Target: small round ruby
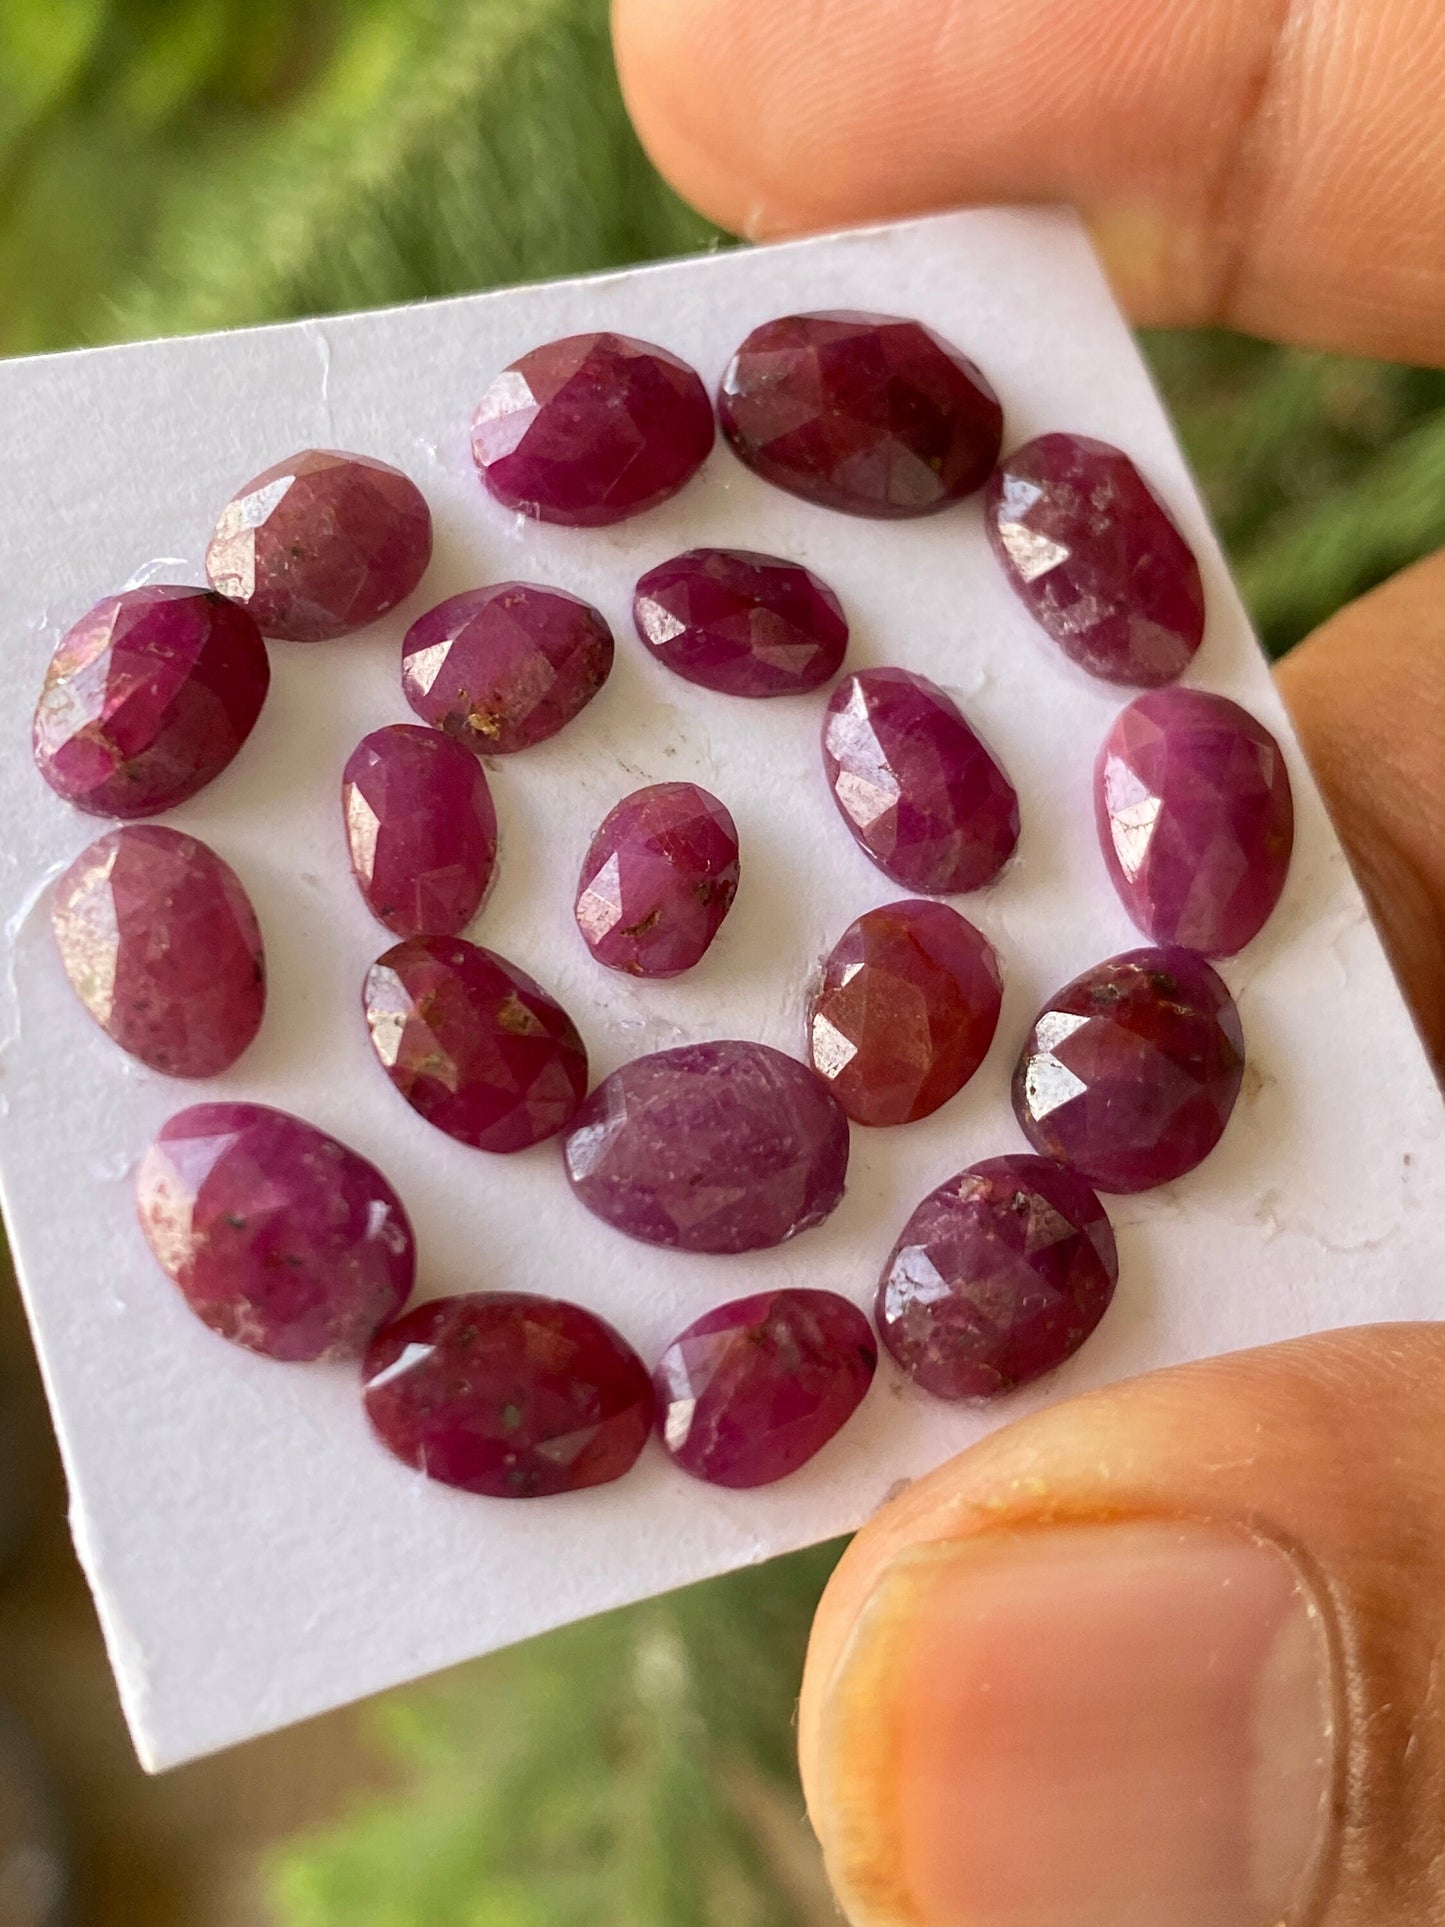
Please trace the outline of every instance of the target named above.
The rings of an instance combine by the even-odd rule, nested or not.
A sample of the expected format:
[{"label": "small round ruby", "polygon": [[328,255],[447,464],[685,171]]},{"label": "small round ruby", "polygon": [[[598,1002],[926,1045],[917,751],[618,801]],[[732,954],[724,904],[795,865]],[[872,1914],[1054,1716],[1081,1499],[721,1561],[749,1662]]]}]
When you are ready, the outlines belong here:
[{"label": "small round ruby", "polygon": [[230,763],[253,730],[269,687],[269,666],[262,635],[247,613],[208,590],[153,584],[113,596],[99,603],[65,635],[52,658],[34,719],[33,750],[41,774],[56,793],[88,813],[127,819],[145,818],[179,805],[212,781]]},{"label": "small round ruby", "polygon": [[481,904],[493,872],[497,846],[497,819],[486,778],[475,756],[461,744],[437,732],[412,725],[392,724],[366,735],[348,760],[343,774],[342,803],[353,873],[366,903],[378,920],[400,937],[424,934],[455,935],[469,923]]},{"label": "small round ruby", "polygon": [[513,1499],[550,1496],[610,1483],[632,1468],[647,1441],[653,1420],[655,1395],[646,1369],[631,1347],[602,1319],[576,1305],[527,1293],[479,1292],[428,1301],[376,1334],[362,1366],[366,1414],[381,1441],[397,1458],[435,1480],[482,1496]]},{"label": "small round ruby", "polygon": [[708,950],[733,902],[739,879],[739,843],[734,821],[725,806],[706,790],[689,782],[651,785],[626,797],[609,812],[593,839],[582,867],[575,905],[577,924],[593,956],[608,967],[634,976],[657,978],[673,977],[694,966]]},{"label": "small round ruby", "polygon": [[651,569],[637,582],[633,606],[636,631],[658,660],[684,679],[726,694],[758,698],[810,691],[831,679],[841,666],[850,633],[837,596],[819,578],[800,565],[750,551],[696,548]]}]

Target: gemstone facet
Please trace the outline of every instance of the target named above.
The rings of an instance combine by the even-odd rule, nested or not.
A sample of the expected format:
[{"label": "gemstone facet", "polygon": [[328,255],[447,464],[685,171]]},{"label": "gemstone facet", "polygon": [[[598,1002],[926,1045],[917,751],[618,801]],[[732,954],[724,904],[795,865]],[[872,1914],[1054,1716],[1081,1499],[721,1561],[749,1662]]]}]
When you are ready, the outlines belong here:
[{"label": "gemstone facet", "polygon": [[661,978],[674,976],[694,966],[708,950],[733,901],[739,878],[739,847],[736,827],[726,807],[706,790],[689,783],[655,784],[626,796],[607,815],[593,839],[582,867],[575,905],[577,924],[593,956],[610,968],[635,976]]},{"label": "gemstone facet", "polygon": [[397,935],[455,935],[471,921],[481,903],[493,871],[497,845],[496,815],[486,778],[475,756],[459,742],[419,726],[392,724],[368,734],[349,758],[343,775],[342,804],[353,872],[366,903],[380,922]]},{"label": "gemstone facet", "polygon": [[684,679],[729,695],[767,697],[811,690],[830,680],[841,666],[848,642],[848,626],[837,597],[819,578],[800,565],[745,550],[694,549],[651,569],[637,583],[633,606],[636,631],[658,660]]}]

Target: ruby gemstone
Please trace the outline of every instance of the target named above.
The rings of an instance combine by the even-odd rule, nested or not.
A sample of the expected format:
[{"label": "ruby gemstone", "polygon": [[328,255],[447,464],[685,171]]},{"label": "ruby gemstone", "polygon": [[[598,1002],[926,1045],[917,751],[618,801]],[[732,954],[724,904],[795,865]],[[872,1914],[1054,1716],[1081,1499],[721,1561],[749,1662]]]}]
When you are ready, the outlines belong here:
[{"label": "ruby gemstone", "polygon": [[657,1428],[667,1453],[684,1472],[707,1483],[738,1489],[768,1485],[795,1472],[827,1444],[855,1412],[873,1381],[878,1349],[867,1317],[846,1299],[829,1291],[782,1289],[744,1298],[708,1312],[687,1327],[665,1351],[653,1377],[658,1401]]},{"label": "ruby gemstone", "polygon": [[255,726],[268,690],[269,666],[262,635],[247,613],[208,590],[153,584],[113,596],[99,603],[65,635],[51,660],[34,720],[33,751],[41,774],[57,794],[88,813],[127,819],[147,817],[179,805],[212,781],[233,759]]},{"label": "ruby gemstone", "polygon": [[1105,442],[1055,432],[1024,445],[1001,463],[989,485],[986,522],[990,541],[1010,583],[1040,625],[1078,666],[1105,681],[1154,687],[1175,679],[1188,665],[1202,641],[1206,614],[1198,561],[1168,513],[1128,456]]},{"label": "ruby gemstone", "polygon": [[1236,953],[1259,932],[1277,904],[1287,877],[1293,844],[1293,805],[1289,775],[1277,740],[1253,716],[1225,697],[1180,687],[1141,695],[1118,716],[1101,750],[1095,776],[1095,804],[1101,846],[1113,882],[1133,921],[1149,938],[1219,957]]},{"label": "ruby gemstone", "polygon": [[503,958],[457,937],[417,936],[396,945],[373,964],[365,981],[364,1008],[374,1050],[392,1083],[411,1106],[439,1130],[478,1149],[499,1153],[519,1151],[557,1133],[571,1121],[587,1089],[587,1051],[570,1017],[536,982]]},{"label": "ruby gemstone", "polygon": [[610,525],[656,506],[679,491],[696,472],[714,445],[715,423],[708,395],[694,370],[666,350],[620,334],[605,332],[565,337],[532,350],[501,372],[483,397],[472,423],[472,456],[489,492],[505,506],[544,521],[585,528]]},{"label": "ruby gemstone", "polygon": [[1219,976],[1203,958],[1179,947],[1134,950],[1094,966],[1053,996],[1035,1021],[1015,1072],[1012,1101],[1021,1126],[1036,1150],[1077,1172],[1093,1186],[1111,1193],[1137,1193],[1174,1180],[1195,1168],[1213,1149],[1225,1129],[1241,1086],[1245,1061],[1243,1036],[1236,1006]]},{"label": "ruby gemstone", "polygon": [[925,678],[895,667],[861,671],[842,680],[829,699],[822,735],[826,776],[840,812],[859,845],[894,882],[927,896],[969,892],[993,880],[1013,853],[1019,834],[1018,798],[1007,776],[949,697]]},{"label": "ruby gemstone", "polygon": [[654,1393],[646,1368],[629,1345],[608,1324],[577,1305],[527,1293],[477,1292],[425,1302],[376,1335],[363,1364],[363,1397],[368,1418],[380,1440],[397,1458],[435,1480],[482,1496],[515,1499],[549,1496],[612,1482],[632,1468],[647,1441],[654,1414]]},{"label": "ruby gemstone", "polygon": [[459,742],[419,726],[392,724],[367,735],[348,759],[343,776],[342,805],[353,871],[365,902],[380,922],[397,935],[455,935],[469,923],[482,902],[495,865],[498,822],[486,778],[475,756]]},{"label": "ruby gemstone", "polygon": [[768,697],[812,690],[831,679],[842,664],[850,632],[837,596],[819,578],[800,565],[750,551],[695,548],[648,571],[636,585],[633,608],[636,631],[658,660],[684,679],[729,695]]},{"label": "ruby gemstone", "polygon": [[997,397],[976,366],[941,337],[915,320],[845,312],[793,315],[762,324],[744,340],[723,378],[718,404],[723,431],[738,457],[768,483],[825,507],[874,518],[905,518],[932,513],[980,488],[994,467],[1002,437],[1002,413]]},{"label": "ruby gemstone", "polygon": [[771,1247],[823,1222],[842,1199],[850,1139],[846,1117],[828,1089],[806,1066],[764,1045],[734,1040],[682,1046],[631,1061],[602,1082],[583,1106],[564,1144],[568,1176],[580,1201],[599,1218],[640,1241],[691,1252],[736,1253]]},{"label": "ruby gemstone", "polygon": [[420,616],[407,632],[402,651],[402,687],[406,700],[419,717],[487,754],[506,754],[532,747],[556,734],[585,708],[609,677],[614,659],[614,638],[604,616],[579,598],[558,590],[517,582],[505,582],[456,595]]},{"label": "ruby gemstone", "polygon": [[371,458],[328,450],[306,450],[252,478],[222,512],[207,550],[206,571],[213,588],[247,608],[266,636],[301,642],[319,642],[348,635],[372,623],[410,595],[420,583],[432,553],[432,522],[427,503],[416,485],[398,469]]},{"label": "ruby gemstone", "polygon": [[399,1198],[385,1178],[363,1157],[304,1120],[255,1103],[208,1103],[171,1117],[145,1155],[137,1176],[137,1199],[142,1228],[157,1259],[203,1323],[233,1342],[276,1359],[301,1361],[357,1358],[378,1326],[401,1310],[414,1285],[415,1251],[411,1225]]},{"label": "ruby gemstone", "polygon": [[1032,1381],[1070,1358],[1097,1326],[1112,1300],[1118,1272],[1114,1234],[1101,1202],[1084,1179],[1042,1158],[1019,1155],[994,1158],[971,1167],[930,1193],[912,1214],[883,1270],[876,1315],[884,1345],[907,1375],[924,1390],[943,1400],[982,1403]]},{"label": "ruby gemstone", "polygon": [[582,868],[575,905],[577,924],[593,956],[610,968],[638,977],[672,978],[695,965],[709,948],[732,904],[739,880],[739,845],[735,824],[725,805],[700,786],[679,782],[653,785],[628,795],[609,812],[593,839]]}]

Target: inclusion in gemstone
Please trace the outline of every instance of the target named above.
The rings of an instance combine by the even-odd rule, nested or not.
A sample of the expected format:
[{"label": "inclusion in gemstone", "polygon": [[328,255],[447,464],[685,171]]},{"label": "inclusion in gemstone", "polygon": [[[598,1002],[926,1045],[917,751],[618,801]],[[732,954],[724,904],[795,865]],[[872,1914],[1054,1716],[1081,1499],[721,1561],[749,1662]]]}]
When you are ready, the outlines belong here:
[{"label": "inclusion in gemstone", "polygon": [[694,549],[651,569],[637,583],[632,611],[637,632],[659,661],[684,679],[729,695],[768,697],[812,690],[831,679],[843,663],[849,628],[837,597],[819,578],[800,565],[744,550]]},{"label": "inclusion in gemstone", "polygon": [[475,756],[460,743],[432,730],[392,723],[366,736],[349,758],[343,775],[342,806],[353,871],[365,902],[381,923],[398,936],[455,935],[471,920],[482,902],[495,865],[498,823],[486,778]]},{"label": "inclusion in gemstone", "polygon": [[319,642],[349,635],[381,617],[413,592],[424,575],[432,553],[432,516],[418,487],[398,469],[371,458],[328,450],[306,450],[252,478],[222,512],[207,550],[206,567],[211,586],[248,610],[266,636],[301,642]]},{"label": "inclusion in gemstone", "polygon": [[588,1099],[564,1142],[568,1176],[579,1199],[596,1216],[639,1241],[691,1252],[727,1254],[771,1247],[823,1222],[842,1199],[850,1139],[846,1117],[824,1083],[808,1067],[766,1046],[752,1042],[722,1041],[682,1046],[633,1060],[604,1080]]},{"label": "inclusion in gemstone", "polygon": [[928,1195],[907,1221],[880,1279],[876,1315],[884,1345],[907,1375],[925,1391],[944,1400],[982,1403],[1030,1382],[1070,1358],[1097,1326],[1112,1300],[1118,1272],[1114,1235],[1103,1206],[1083,1178],[1043,1158],[1021,1155],[989,1159],[960,1173]]},{"label": "inclusion in gemstone", "polygon": [[52,923],[60,956],[71,985],[91,1016],[120,1048],[164,1075],[180,1078],[216,1076],[235,1063],[256,1036],[265,1010],[265,971],[262,939],[248,895],[235,873],[203,842],[164,825],[123,826],[93,842],[58,880],[52,902]]},{"label": "inclusion in gemstone", "polygon": [[829,955],[808,1015],[811,1060],[850,1118],[864,1125],[898,1125],[928,1116],[962,1089],[982,1063],[994,1036],[1002,1000],[998,960],[987,938],[949,906],[935,902],[906,900],[869,911],[852,924]]},{"label": "inclusion in gemstone", "polygon": [[667,350],[614,332],[570,336],[533,349],[503,371],[483,396],[472,423],[473,458],[489,492],[504,506],[545,521],[584,528],[610,525],[659,505],[689,482],[712,448],[716,430],[710,400],[696,372]]},{"label": "inclusion in gemstone", "polygon": [[208,590],[153,584],[112,596],[98,604],[65,635],[51,660],[34,720],[33,751],[41,774],[57,794],[88,813],[131,820],[158,814],[189,799],[224,770],[251,735],[269,686],[269,665],[261,633],[247,613]]},{"label": "inclusion in gemstone", "polygon": [[1118,716],[1101,750],[1095,776],[1095,804],[1101,846],[1113,882],[1133,921],[1149,938],[1215,956],[1235,954],[1259,932],[1277,904],[1286,881],[1293,844],[1293,806],[1289,775],[1277,740],[1252,715],[1222,696],[1189,688],[1157,690],[1139,697]]},{"label": "inclusion in gemstone", "polygon": [[439,1130],[478,1149],[499,1153],[519,1151],[557,1133],[571,1121],[586,1091],[588,1068],[585,1048],[568,1014],[528,976],[499,956],[457,937],[417,936],[395,946],[373,964],[365,981],[364,1008],[374,1050],[392,1083],[411,1106]]},{"label": "inclusion in gemstone", "polygon": [[846,1299],[826,1290],[781,1289],[752,1296],[714,1309],[693,1322],[668,1346],[654,1374],[659,1435],[672,1461],[692,1477],[726,1488],[751,1488],[775,1482],[798,1470],[829,1442],[855,1412],[869,1388],[876,1370],[877,1346],[867,1317]]},{"label": "inclusion in gemstone", "polygon": [[930,514],[979,489],[992,471],[1001,444],[1002,414],[997,397],[977,367],[948,342],[916,320],[845,312],[791,315],[755,328],[737,351],[722,381],[718,407],[724,434],[739,458],[767,482],[823,506],[867,517],[900,518]]},{"label": "inclusion in gemstone", "polygon": [[1138,949],[1095,965],[1051,998],[1033,1025],[1013,1078],[1014,1112],[1034,1148],[1108,1193],[1137,1193],[1171,1181],[1194,1169],[1216,1145],[1231,1115],[1244,1074],[1244,1041],[1236,1006],[1221,978],[1204,959],[1180,947]]},{"label": "inclusion in gemstone", "polygon": [[1082,436],[1054,432],[1027,444],[1002,461],[989,484],[986,524],[990,542],[1014,590],[1040,624],[1072,661],[1094,676],[1110,682],[1154,687],[1175,679],[1188,665],[1202,641],[1205,619],[1204,594],[1197,560],[1173,521],[1129,457],[1111,445]]},{"label": "inclusion in gemstone", "polygon": [[388,1181],[363,1157],[301,1118],[253,1103],[208,1103],[171,1117],[146,1153],[137,1176],[137,1201],[142,1228],[157,1259],[203,1323],[233,1342],[276,1359],[302,1361],[359,1357],[377,1327],[400,1311],[414,1286],[415,1252],[411,1222]]},{"label": "inclusion in gemstone", "polygon": [[617,1480],[633,1466],[647,1441],[653,1419],[655,1395],[646,1369],[631,1347],[608,1324],[579,1306],[530,1293],[477,1292],[425,1302],[375,1335],[362,1366],[366,1414],[379,1439],[397,1458],[434,1480],[486,1497],[525,1499],[571,1492]]},{"label": "inclusion in gemstone", "polygon": [[1007,776],[949,697],[926,679],[898,667],[865,670],[845,678],[831,694],[824,722],[823,749],[826,776],[840,812],[859,845],[894,882],[926,896],[972,891],[993,880],[1013,853],[1019,834],[1018,798]]},{"label": "inclusion in gemstone", "polygon": [[695,965],[709,948],[732,904],[739,880],[739,846],[736,828],[728,809],[714,796],[694,783],[655,784],[626,796],[607,815],[593,839],[582,868],[575,905],[577,924],[593,957],[610,968],[638,977],[672,978]]},{"label": "inclusion in gemstone", "polygon": [[615,647],[609,625],[595,608],[565,592],[526,583],[505,582],[456,595],[420,616],[407,632],[402,651],[402,687],[407,702],[419,717],[487,754],[506,754],[531,747],[555,735],[581,712],[603,686],[612,668]]}]

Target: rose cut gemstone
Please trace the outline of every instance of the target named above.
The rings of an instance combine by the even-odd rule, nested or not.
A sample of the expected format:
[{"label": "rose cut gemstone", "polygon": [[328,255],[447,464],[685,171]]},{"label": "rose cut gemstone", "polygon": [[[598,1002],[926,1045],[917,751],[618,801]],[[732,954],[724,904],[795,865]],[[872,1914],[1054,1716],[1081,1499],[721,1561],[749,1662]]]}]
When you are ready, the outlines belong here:
[{"label": "rose cut gemstone", "polygon": [[318,642],[346,636],[374,622],[409,596],[421,582],[432,553],[432,522],[427,503],[416,485],[398,469],[371,458],[329,450],[305,450],[252,478],[222,512],[206,553],[207,576],[215,589],[247,609],[266,636],[300,642]]},{"label": "rose cut gemstone", "polygon": [[352,753],[343,771],[342,804],[353,873],[366,903],[380,922],[397,935],[455,935],[469,923],[482,902],[494,868],[497,845],[497,819],[486,778],[475,756],[459,742],[419,726],[390,724],[367,735]]},{"label": "rose cut gemstone", "polygon": [[933,513],[980,488],[994,467],[1002,437],[1002,413],[997,397],[976,366],[941,337],[917,321],[873,314],[838,312],[787,316],[761,325],[746,338],[723,376],[718,405],[724,434],[739,458],[765,481],[822,506],[873,518],[904,518]]},{"label": "rose cut gemstone", "polygon": [[1036,1020],[1015,1072],[1012,1095],[1016,1114],[1033,1147],[1108,1193],[1137,1193],[1171,1181],[1194,1169],[1218,1143],[1241,1087],[1245,1060],[1243,1035],[1236,1007],[1224,983],[1204,959],[1183,948],[1162,947],[1136,950],[1103,962],[1082,974],[1051,999]]},{"label": "rose cut gemstone", "polygon": [[990,542],[1012,587],[1039,624],[1082,669],[1105,681],[1154,687],[1173,680],[1186,668],[1201,644],[1205,621],[1204,594],[1197,560],[1169,514],[1129,457],[1104,441],[1055,432],[1024,445],[1001,463],[988,486],[986,524]]},{"label": "rose cut gemstone", "polygon": [[884,1345],[905,1373],[926,1392],[945,1400],[982,1403],[1035,1380],[1072,1356],[1097,1326],[1112,1300],[1118,1272],[1114,1234],[1101,1202],[1083,1178],[1042,1158],[1022,1155],[990,1159],[967,1169],[929,1194],[912,1214],[881,1274],[876,1315]]},{"label": "rose cut gemstone", "polygon": [[43,778],[60,796],[86,812],[129,820],[150,816],[184,803],[222,772],[245,743],[260,713],[269,686],[269,665],[262,635],[247,613],[208,590],[152,584],[106,598],[64,636],[49,666],[34,720],[33,752]]},{"label": "rose cut gemstone", "polygon": [[487,489],[504,506],[545,521],[584,528],[610,525],[654,507],[674,495],[692,478],[714,445],[715,427],[711,404],[699,377],[686,363],[662,348],[614,332],[571,336],[533,349],[503,371],[483,396],[472,423],[472,454]]},{"label": "rose cut gemstone", "polygon": [[198,1317],[226,1339],[273,1358],[300,1361],[358,1358],[377,1327],[400,1312],[414,1285],[415,1251],[411,1224],[396,1192],[368,1160],[304,1120],[255,1103],[206,1103],[169,1119],[143,1158],[136,1183],[140,1221],[152,1251]]},{"label": "rose cut gemstone", "polygon": [[587,1051],[569,1016],[535,981],[503,958],[457,937],[417,936],[398,944],[373,963],[365,981],[364,1008],[374,1050],[393,1085],[416,1111],[439,1130],[478,1149],[500,1154],[521,1150],[557,1133],[571,1121],[587,1089]]},{"label": "rose cut gemstone", "polygon": [[201,841],[163,825],[122,826],[93,842],[58,880],[52,902],[52,922],[59,953],[72,987],[95,1021],[121,1049],[158,1072],[181,1079],[219,1075],[238,1060],[258,1032],[265,1008],[265,966],[261,934],[247,893],[232,869]]},{"label": "rose cut gemstone", "polygon": [[650,570],[637,583],[632,610],[638,634],[660,662],[684,679],[725,694],[761,698],[812,690],[831,679],[842,665],[850,632],[837,596],[819,578],[800,565],[744,550],[693,549]]},{"label": "rose cut gemstone", "polygon": [[568,1176],[579,1199],[594,1215],[639,1241],[691,1252],[737,1253],[775,1246],[823,1222],[842,1199],[849,1152],[848,1121],[831,1093],[809,1068],[769,1047],[741,1040],[686,1045],[633,1060],[601,1082],[582,1109],[564,1143]]},{"label": "rose cut gemstone", "polygon": [[593,839],[582,867],[575,907],[577,923],[590,952],[605,966],[634,976],[660,978],[675,976],[697,964],[710,946],[732,904],[739,880],[739,844],[735,824],[724,804],[700,786],[682,782],[651,785],[624,798],[607,815]]},{"label": "rose cut gemstone", "polygon": [[1018,798],[1007,776],[948,695],[924,678],[897,667],[861,671],[844,679],[831,694],[824,723],[823,752],[827,780],[841,815],[864,852],[896,883],[927,896],[969,892],[993,880],[1013,853],[1019,834]]},{"label": "rose cut gemstone", "polygon": [[897,1125],[926,1117],[958,1093],[979,1068],[993,1040],[1001,1004],[1001,980],[997,958],[987,938],[949,906],[936,902],[908,900],[869,911],[854,922],[829,955],[808,1015],[811,1060],[851,1119],[869,1126]]},{"label": "rose cut gemstone", "polygon": [[1287,877],[1293,844],[1293,802],[1289,776],[1277,739],[1247,711],[1223,697],[1190,688],[1156,690],[1136,699],[1117,718],[1100,752],[1094,777],[1098,832],[1108,871],[1133,922],[1156,943],[1178,944],[1212,957],[1240,951],[1262,928],[1280,898]]},{"label": "rose cut gemstone", "polygon": [[363,1397],[368,1418],[380,1440],[398,1459],[434,1480],[486,1497],[524,1499],[571,1492],[615,1481],[632,1468],[646,1443],[653,1421],[654,1393],[646,1368],[629,1345],[608,1324],[579,1306],[526,1292],[477,1292],[425,1302],[376,1334],[363,1364]]},{"label": "rose cut gemstone", "polygon": [[828,1291],[783,1289],[759,1294],[714,1309],[693,1322],[667,1348],[654,1374],[658,1432],[671,1460],[692,1477],[723,1487],[742,1489],[771,1484],[797,1471],[836,1435],[861,1404],[876,1371],[877,1345],[866,1316],[843,1297]]}]

